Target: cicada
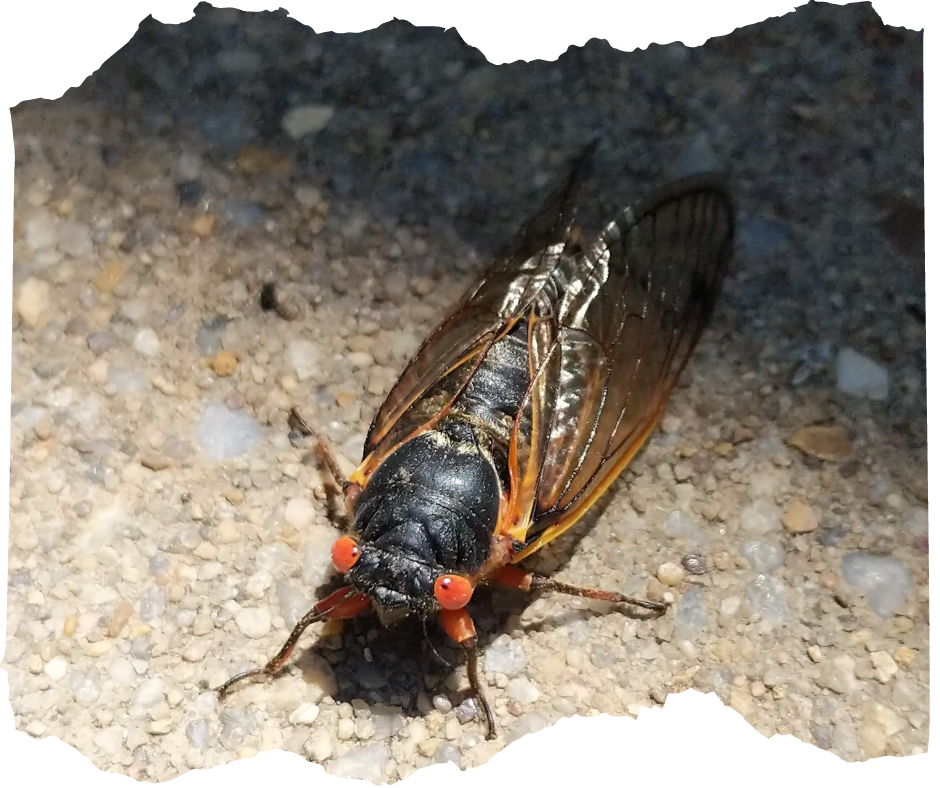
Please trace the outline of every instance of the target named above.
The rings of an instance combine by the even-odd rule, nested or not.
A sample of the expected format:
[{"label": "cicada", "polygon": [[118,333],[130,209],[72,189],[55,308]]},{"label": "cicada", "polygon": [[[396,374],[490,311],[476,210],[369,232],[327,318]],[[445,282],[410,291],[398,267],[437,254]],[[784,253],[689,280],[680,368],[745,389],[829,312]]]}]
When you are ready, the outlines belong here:
[{"label": "cicada", "polygon": [[526,591],[554,591],[662,612],[663,605],[610,591],[572,586],[522,569],[519,563],[570,529],[606,491],[650,436],[714,309],[731,254],[734,209],[726,185],[716,176],[695,176],[675,183],[619,212],[589,245],[574,222],[577,196],[594,144],[575,159],[569,174],[420,347],[375,416],[366,439],[362,462],[349,479],[344,479],[326,443],[319,443],[325,461],[344,491],[350,527],[332,546],[332,562],[346,584],[320,601],[298,622],[282,648],[264,667],[235,676],[219,689],[222,696],[240,679],[277,674],[308,625],[324,619],[346,619],[373,611],[387,624],[409,614],[425,621],[436,617],[448,636],[465,649],[469,681],[491,738],[495,733],[494,719],[482,687],[475,629],[468,605],[478,585],[488,584]]}]

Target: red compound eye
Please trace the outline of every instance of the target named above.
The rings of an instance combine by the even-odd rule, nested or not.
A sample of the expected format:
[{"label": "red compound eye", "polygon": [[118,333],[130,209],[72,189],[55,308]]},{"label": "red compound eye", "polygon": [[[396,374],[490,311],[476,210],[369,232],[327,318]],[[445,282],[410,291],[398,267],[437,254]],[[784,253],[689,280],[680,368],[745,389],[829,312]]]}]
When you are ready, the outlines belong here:
[{"label": "red compound eye", "polygon": [[346,573],[355,565],[361,554],[361,550],[355,540],[347,536],[342,536],[334,544],[331,551],[332,562],[337,571],[341,573]]},{"label": "red compound eye", "polygon": [[448,574],[437,578],[434,585],[434,594],[441,607],[446,610],[457,610],[464,607],[469,601],[473,592],[473,586],[467,578],[457,575]]}]

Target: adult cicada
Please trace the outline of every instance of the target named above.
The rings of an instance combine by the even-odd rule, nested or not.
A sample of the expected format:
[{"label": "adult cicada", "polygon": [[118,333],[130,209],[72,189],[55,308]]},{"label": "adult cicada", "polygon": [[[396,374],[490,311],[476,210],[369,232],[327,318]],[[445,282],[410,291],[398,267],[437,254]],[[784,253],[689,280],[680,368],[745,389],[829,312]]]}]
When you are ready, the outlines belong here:
[{"label": "adult cicada", "polygon": [[492,584],[526,591],[549,590],[662,611],[662,605],[613,592],[571,586],[521,569],[518,563],[571,528],[620,474],[651,433],[712,312],[731,255],[733,206],[723,182],[711,176],[681,180],[622,211],[587,245],[574,222],[575,200],[593,145],[577,159],[569,175],[418,350],[371,423],[359,468],[345,481],[326,443],[319,442],[326,463],[344,490],[351,528],[332,545],[332,562],[347,584],[322,600],[299,621],[279,653],[262,668],[235,676],[219,689],[223,696],[234,683],[249,676],[273,676],[288,658],[304,630],[314,621],[355,617],[373,609],[385,624],[410,614],[424,621],[436,616],[450,638],[465,648],[470,683],[492,737],[495,724],[481,684],[474,625],[467,606],[478,584]]}]

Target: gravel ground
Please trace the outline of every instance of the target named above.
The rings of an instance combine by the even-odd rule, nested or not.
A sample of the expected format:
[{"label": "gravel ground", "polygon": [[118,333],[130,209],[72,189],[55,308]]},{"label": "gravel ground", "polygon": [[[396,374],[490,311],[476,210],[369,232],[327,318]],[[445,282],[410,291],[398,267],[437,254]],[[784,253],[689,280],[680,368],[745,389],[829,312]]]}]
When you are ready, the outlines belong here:
[{"label": "gravel ground", "polygon": [[[921,33],[883,27],[871,7],[814,5],[691,49],[676,44],[623,54],[596,40],[553,61],[492,67],[454,33],[394,23],[360,35],[317,35],[282,15],[198,9],[196,20],[174,27],[148,21],[126,47],[62,100],[27,102],[12,111],[16,147],[10,569],[5,657],[17,727],[35,736],[60,736],[101,768],[155,781],[277,747],[304,754],[337,775],[397,780],[432,762],[478,765],[516,739],[567,715],[630,714],[687,688],[716,693],[764,734],[789,733],[849,760],[924,752],[928,737],[927,482]],[[703,169],[729,168],[740,204],[737,255],[718,313],[653,440],[587,522],[530,563],[563,579],[675,602],[661,620],[639,620],[576,599],[479,593],[474,605],[500,737],[487,743],[467,698],[465,668],[442,634],[406,624],[388,631],[366,618],[336,633],[312,630],[288,672],[270,683],[246,686],[220,706],[211,690],[235,671],[264,663],[326,581],[336,505],[303,440],[289,434],[287,415],[293,405],[354,464],[370,419],[411,352],[500,242],[531,212],[570,156],[594,134],[602,140],[584,214],[588,226],[668,178]],[[259,308],[261,285],[272,278],[281,284],[278,311]]]}]

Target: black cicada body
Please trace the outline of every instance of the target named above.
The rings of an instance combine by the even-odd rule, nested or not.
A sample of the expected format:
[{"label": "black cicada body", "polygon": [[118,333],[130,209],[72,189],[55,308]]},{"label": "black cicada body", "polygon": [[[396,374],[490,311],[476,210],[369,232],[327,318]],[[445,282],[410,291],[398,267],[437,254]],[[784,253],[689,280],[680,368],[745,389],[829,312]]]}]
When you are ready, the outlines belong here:
[{"label": "black cicada body", "polygon": [[[493,733],[493,721],[480,686],[473,623],[466,607],[477,584],[488,583],[528,590],[545,589],[659,609],[663,606],[611,592],[573,587],[522,571],[516,564],[569,529],[609,487],[650,435],[714,308],[730,258],[734,208],[722,182],[710,176],[685,179],[622,211],[591,244],[583,244],[574,225],[575,199],[592,146],[580,156],[567,179],[427,339],[391,391],[370,427],[361,465],[343,486],[353,527],[333,545],[332,560],[348,584],[319,603],[297,626],[282,650],[265,668],[233,678],[222,690],[246,675],[271,675],[284,663],[303,630],[315,620],[352,617],[373,609],[386,624],[406,614],[438,618],[449,636],[467,648],[469,678]],[[326,447],[321,445],[335,477],[341,476]]]}]

